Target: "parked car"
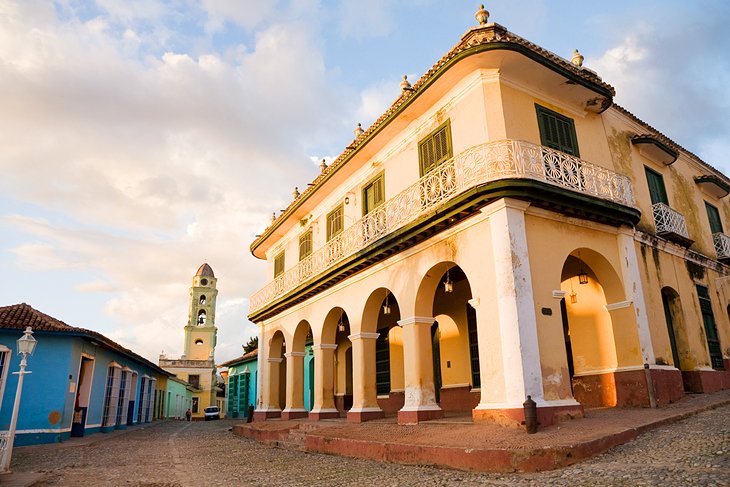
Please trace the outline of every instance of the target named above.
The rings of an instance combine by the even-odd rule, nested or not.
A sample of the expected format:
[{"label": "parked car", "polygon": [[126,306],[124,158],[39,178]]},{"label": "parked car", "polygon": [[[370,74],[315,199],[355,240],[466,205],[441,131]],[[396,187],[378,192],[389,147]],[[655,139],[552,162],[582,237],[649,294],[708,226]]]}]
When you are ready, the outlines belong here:
[{"label": "parked car", "polygon": [[204,410],[204,417],[205,421],[216,419],[220,419],[220,408],[217,406],[209,406],[211,407],[206,407]]}]

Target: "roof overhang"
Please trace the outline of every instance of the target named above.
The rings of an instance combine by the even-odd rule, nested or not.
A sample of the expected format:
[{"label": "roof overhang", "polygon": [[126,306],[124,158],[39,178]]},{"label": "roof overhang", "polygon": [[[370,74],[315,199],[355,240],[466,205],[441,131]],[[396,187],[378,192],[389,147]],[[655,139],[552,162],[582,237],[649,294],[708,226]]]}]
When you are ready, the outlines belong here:
[{"label": "roof overhang", "polygon": [[696,176],[694,179],[695,183],[700,186],[703,192],[709,195],[719,199],[723,198],[729,194],[730,194],[730,185],[729,185],[719,177],[712,175],[704,175],[702,176]]},{"label": "roof overhang", "polygon": [[631,143],[639,149],[640,154],[655,162],[668,166],[675,162],[678,157],[678,152],[664,143],[658,138],[649,134],[642,135],[637,135],[631,138]]},{"label": "roof overhang", "polygon": [[[293,225],[298,225],[327,194],[347,179],[348,174],[364,164],[414,119],[426,110],[458,80],[475,69],[496,69],[508,79],[531,85],[541,83],[551,97],[569,102],[587,111],[599,113],[607,109],[613,102],[614,90],[591,70],[574,65],[568,61],[508,31],[498,23],[470,28],[462,37],[461,41],[417,81],[410,90],[404,90],[387,111],[347,147],[344,152],[297,197],[251,244],[250,251],[256,258],[265,259],[267,251],[287,233]],[[341,170],[347,163],[350,167],[350,172]]]}]

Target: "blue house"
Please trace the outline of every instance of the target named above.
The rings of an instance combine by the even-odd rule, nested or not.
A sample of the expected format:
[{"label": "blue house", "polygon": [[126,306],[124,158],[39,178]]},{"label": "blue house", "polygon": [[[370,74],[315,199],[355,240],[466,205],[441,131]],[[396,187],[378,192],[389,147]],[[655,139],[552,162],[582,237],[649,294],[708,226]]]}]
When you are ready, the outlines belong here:
[{"label": "blue house", "polygon": [[0,430],[9,430],[18,376],[11,373],[18,370],[20,357],[16,352],[16,341],[27,327],[31,327],[37,343],[34,355],[28,358],[28,370],[33,372],[25,377],[19,411],[15,442],[16,446],[44,443],[60,442],[72,436],[83,436],[91,433],[106,432],[152,421],[164,394],[166,379],[171,375],[156,365],[95,331],[71,326],[24,304],[0,307]]}]

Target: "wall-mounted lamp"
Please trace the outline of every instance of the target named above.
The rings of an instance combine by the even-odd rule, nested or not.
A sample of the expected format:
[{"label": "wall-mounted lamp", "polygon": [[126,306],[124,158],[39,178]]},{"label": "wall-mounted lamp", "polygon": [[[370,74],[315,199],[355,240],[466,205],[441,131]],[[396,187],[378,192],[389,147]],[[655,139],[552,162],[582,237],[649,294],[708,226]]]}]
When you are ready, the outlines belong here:
[{"label": "wall-mounted lamp", "polygon": [[337,328],[339,332],[344,332],[345,330],[345,325],[343,320],[344,312],[343,310],[339,319]]},{"label": "wall-mounted lamp", "polygon": [[580,258],[580,252],[578,252],[578,258],[580,262],[579,265],[579,271],[578,276],[579,280],[579,284],[588,284],[588,276],[586,272],[583,267],[583,262]]},{"label": "wall-mounted lamp", "polygon": [[444,291],[445,293],[449,293],[453,292],[453,283],[450,279],[450,278],[449,274],[450,270],[447,270],[446,277],[446,279],[443,284],[444,284]]}]

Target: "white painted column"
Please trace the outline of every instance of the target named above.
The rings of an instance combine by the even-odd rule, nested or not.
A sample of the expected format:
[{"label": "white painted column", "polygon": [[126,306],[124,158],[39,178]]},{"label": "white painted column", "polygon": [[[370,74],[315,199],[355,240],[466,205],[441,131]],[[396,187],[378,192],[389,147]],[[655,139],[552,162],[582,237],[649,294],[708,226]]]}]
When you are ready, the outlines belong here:
[{"label": "white painted column", "polygon": [[651,337],[642,283],[639,271],[639,265],[635,247],[634,230],[625,227],[621,227],[617,236],[621,265],[622,279],[627,300],[633,301],[640,344],[644,363],[651,365],[655,365],[655,357]]},{"label": "white painted column", "polygon": [[257,362],[256,381],[256,404],[255,409],[261,409],[263,406],[263,397],[262,378],[264,358],[264,339],[263,326],[259,324],[258,333]]},{"label": "white painted column", "polygon": [[499,321],[499,340],[502,358],[502,370],[504,385],[504,402],[500,404],[481,402],[476,409],[504,409],[521,408],[528,394],[539,405],[544,403],[542,378],[530,264],[526,233],[524,212],[529,207],[529,203],[513,199],[505,198],[489,205],[482,210],[489,218],[496,289],[496,301],[498,316],[493,318]]},{"label": "white painted column", "polygon": [[432,317],[414,317],[403,319],[397,322],[403,329],[404,377],[405,387],[405,401],[401,412],[422,411],[442,411],[435,400],[435,387],[433,373],[433,357],[431,333],[431,327],[436,320]]}]

